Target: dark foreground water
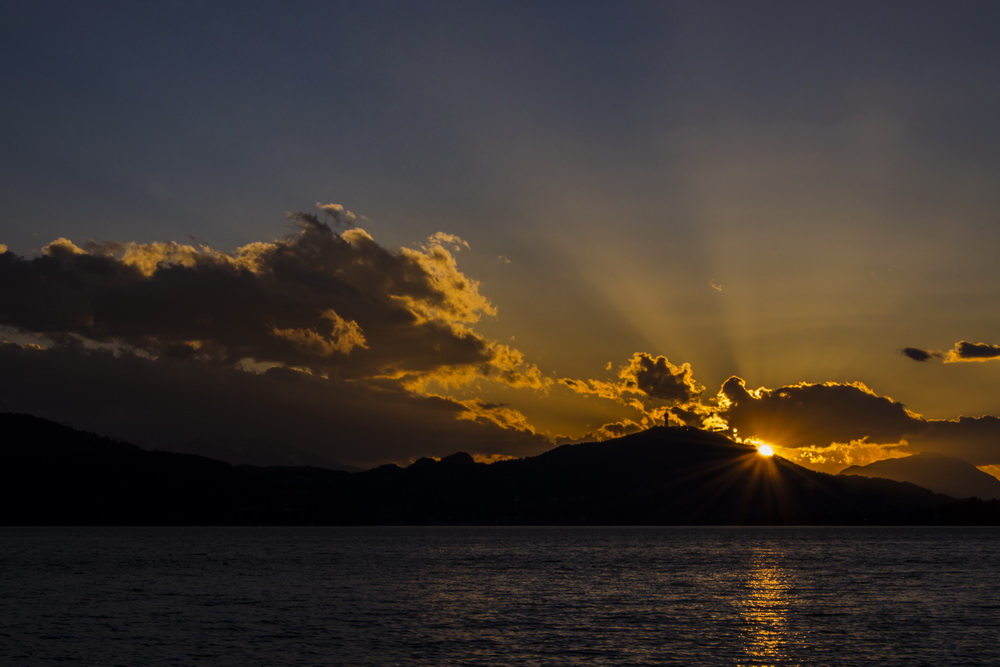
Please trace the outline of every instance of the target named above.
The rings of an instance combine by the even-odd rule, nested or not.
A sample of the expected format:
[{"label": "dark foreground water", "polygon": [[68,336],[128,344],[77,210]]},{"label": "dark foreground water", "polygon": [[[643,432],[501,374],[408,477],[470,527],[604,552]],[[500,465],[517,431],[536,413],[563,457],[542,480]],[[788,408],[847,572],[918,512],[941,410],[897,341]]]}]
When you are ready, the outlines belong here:
[{"label": "dark foreground water", "polygon": [[866,664],[925,665],[1000,664],[1000,528],[217,528],[0,528],[0,664],[189,665],[705,664]]}]

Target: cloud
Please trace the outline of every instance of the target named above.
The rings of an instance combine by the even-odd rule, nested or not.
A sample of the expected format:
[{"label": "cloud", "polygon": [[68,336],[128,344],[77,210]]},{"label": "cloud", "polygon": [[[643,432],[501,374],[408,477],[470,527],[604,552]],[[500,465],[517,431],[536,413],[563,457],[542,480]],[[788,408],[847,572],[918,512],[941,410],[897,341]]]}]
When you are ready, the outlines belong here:
[{"label": "cloud", "polygon": [[468,248],[470,247],[468,243],[456,235],[443,232],[437,232],[430,236],[429,240],[434,243],[441,245],[441,246],[450,245],[452,250],[457,252],[464,248]]},{"label": "cloud", "polygon": [[[461,272],[456,255],[469,245],[457,236],[438,232],[416,247],[387,250],[363,229],[353,226],[339,232],[313,214],[292,215],[294,231],[286,237],[221,252],[201,243],[80,243],[58,238],[33,259],[0,252],[0,325],[16,332],[19,342],[0,345],[0,402],[4,409],[28,412],[146,444],[259,463],[348,463],[364,465],[465,451],[488,458],[539,453],[551,444],[518,408],[494,398],[522,389],[544,396],[555,382],[515,348],[479,334],[477,324],[498,312],[473,279]],[[577,395],[612,401],[604,423],[583,438],[604,439],[660,425],[688,425],[771,442],[814,466],[832,466],[914,451],[940,451],[980,465],[1000,465],[1000,419],[989,417],[928,420],[861,383],[802,383],[753,390],[735,375],[707,398],[689,363],[674,364],[666,356],[637,352],[605,379],[562,378],[557,381]],[[982,361],[1000,357],[1000,346],[960,341],[948,354],[908,346],[901,353],[911,360]],[[343,225],[348,213],[334,205],[320,205],[324,215]]]},{"label": "cloud", "polygon": [[695,381],[690,364],[684,363],[679,366],[672,364],[664,355],[654,356],[648,353],[638,352],[633,354],[628,363],[619,369],[617,381],[587,380],[563,378],[559,381],[577,393],[587,395],[593,395],[622,402],[626,404],[632,404],[634,398],[655,399],[674,404],[684,403],[695,399],[704,391],[704,387]]},{"label": "cloud", "polygon": [[347,210],[341,205],[336,203],[324,204],[317,202],[316,207],[324,213],[328,217],[334,221],[335,225],[354,226],[357,221],[357,216],[352,212]]},{"label": "cloud", "polygon": [[985,343],[973,343],[965,341],[959,341],[955,345],[946,355],[945,362],[983,362],[998,359],[1000,359],[1000,345],[989,344]]},{"label": "cloud", "polygon": [[782,449],[782,454],[798,462],[810,467],[834,473],[853,465],[864,465],[890,458],[898,458],[912,454],[908,442],[892,443],[873,443],[864,438],[845,443],[834,443],[824,446],[812,446],[789,450]]},{"label": "cloud", "polygon": [[[559,383],[578,394],[606,399],[635,410],[638,414],[636,418],[625,418],[605,424],[577,438],[562,438],[563,442],[580,442],[590,440],[602,440],[632,433],[657,426],[671,425],[676,426],[692,425],[702,427],[712,409],[700,403],[699,398],[706,388],[695,380],[690,364],[674,365],[666,356],[637,352],[618,371],[616,380],[560,378]],[[604,369],[611,371],[612,363],[608,362]]]},{"label": "cloud", "polygon": [[[520,351],[482,336],[472,328],[483,317],[496,315],[496,309],[479,291],[479,283],[460,272],[454,252],[468,245],[457,236],[437,233],[417,248],[384,249],[364,230],[354,227],[339,234],[312,214],[294,215],[295,232],[280,240],[252,243],[226,254],[206,246],[172,243],[76,243],[58,238],[32,260],[9,252],[0,254],[0,325],[38,337],[45,351],[4,348],[21,373],[93,395],[108,391],[112,376],[98,366],[113,367],[132,392],[117,392],[104,409],[75,410],[69,400],[47,402],[40,383],[32,402],[17,396],[17,381],[8,381],[0,401],[42,416],[69,418],[93,429],[115,426],[107,411],[117,410],[131,437],[144,441],[138,425],[146,421],[151,434],[171,433],[179,439],[184,430],[163,426],[165,414],[193,430],[217,430],[220,438],[260,438],[268,432],[278,444],[281,430],[263,425],[244,429],[235,425],[260,421],[280,403],[292,423],[288,436],[314,457],[335,457],[350,462],[377,462],[378,456],[449,454],[441,448],[497,447],[477,452],[488,455],[542,450],[545,443],[513,408],[458,401],[440,390],[484,381],[514,388],[543,390],[551,383]],[[235,414],[224,405],[226,392],[241,387],[253,392],[231,429],[232,437],[222,435]],[[184,375],[196,395],[215,382],[220,393],[197,403],[187,400],[180,385],[169,378]],[[305,386],[328,399],[321,407],[303,397]],[[321,205],[325,213],[349,219],[340,206]],[[179,404],[202,416],[193,421],[177,414]],[[286,459],[285,445],[272,444],[274,459]],[[383,444],[384,438],[397,438],[396,445]],[[474,439],[458,443],[458,433]],[[306,436],[315,428],[323,437]]]},{"label": "cloud", "polygon": [[629,419],[625,419],[620,421],[605,424],[595,431],[589,434],[582,440],[605,440],[620,437],[648,429],[649,425]]},{"label": "cloud", "polygon": [[897,442],[918,428],[918,417],[893,399],[878,395],[862,383],[804,383],[771,389],[763,388],[748,390],[743,379],[733,376],[724,383],[719,393],[720,415],[734,432],[743,437],[755,437],[790,448],[822,446],[837,442],[848,442],[866,437],[878,442]]},{"label": "cloud", "polygon": [[984,343],[973,343],[966,341],[960,341],[955,343],[952,349],[945,352],[921,349],[922,348],[906,347],[901,350],[902,354],[916,361],[925,362],[932,358],[942,358],[945,363],[968,362],[985,362],[1000,359],[1000,345]]},{"label": "cloud", "polygon": [[489,403],[480,399],[472,399],[458,402],[466,410],[458,415],[458,419],[465,419],[476,422],[496,425],[504,429],[512,429],[525,433],[534,434],[535,430],[524,415],[515,409],[503,404]]},{"label": "cloud", "polygon": [[314,372],[352,378],[458,371],[496,364],[510,366],[510,353],[465,326],[497,311],[479,291],[477,282],[464,276],[443,242],[455,243],[453,237],[433,237],[419,248],[389,252],[360,228],[338,234],[322,223],[298,220],[299,232],[279,241],[249,244],[227,255],[208,248],[167,243],[145,244],[88,244],[84,249],[62,238],[45,247],[43,256],[30,260],[8,253],[0,256],[0,324],[52,337],[75,336],[88,341],[120,345],[156,356],[181,349],[203,362],[233,364],[245,359],[305,368]]},{"label": "cloud", "polygon": [[679,366],[672,365],[666,357],[640,353],[633,355],[628,365],[619,374],[623,380],[627,391],[634,393],[640,392],[650,397],[676,403],[681,403],[694,399],[704,391],[704,387],[694,380],[690,364],[684,363]]},{"label": "cloud", "polygon": [[9,343],[0,345],[0,399],[6,411],[36,413],[78,427],[168,450],[194,452],[236,462],[263,464],[329,465],[335,462],[372,466],[387,461],[404,462],[421,455],[444,456],[458,451],[521,456],[538,453],[551,446],[546,440],[515,424],[500,426],[499,420],[469,419],[467,405],[445,397],[416,395],[397,386],[346,382],[278,366],[258,373],[227,366],[202,364],[189,359],[145,357],[129,352],[70,345],[33,349]]},{"label": "cloud", "polygon": [[798,383],[771,388],[749,389],[743,379],[734,375],[725,381],[715,396],[704,397],[688,363],[677,367],[664,358],[638,352],[619,371],[618,381],[560,379],[561,384],[580,394],[606,399],[635,409],[638,415],[607,423],[579,438],[566,439],[570,442],[611,438],[661,425],[682,425],[723,432],[742,442],[765,442],[777,447],[780,454],[815,469],[835,473],[847,466],[926,451],[936,452],[962,458],[977,466],[1000,465],[1000,418],[989,416],[948,419],[927,419],[888,396],[880,395],[862,382]]},{"label": "cloud", "polygon": [[912,347],[906,347],[901,350],[901,353],[905,356],[915,361],[921,362],[925,362],[933,358],[942,356],[938,352]]},{"label": "cloud", "polygon": [[926,427],[910,439],[910,444],[916,451],[931,451],[961,458],[974,465],[979,466],[1000,464],[1000,419],[994,416],[964,417],[945,420],[929,420],[925,423]]},{"label": "cloud", "polygon": [[290,341],[301,350],[314,356],[329,356],[336,353],[347,354],[355,347],[368,348],[361,329],[356,322],[345,320],[332,310],[328,310],[322,313],[322,318],[330,320],[332,327],[331,336],[325,336],[312,329],[286,329],[272,328],[272,334]]},{"label": "cloud", "polygon": [[889,397],[879,395],[862,383],[803,383],[770,389],[747,389],[744,380],[735,376],[724,382],[717,399],[716,418],[735,436],[742,439],[760,439],[777,445],[805,463],[820,467],[834,466],[831,472],[852,464],[925,451],[936,452],[961,458],[975,465],[992,465],[1000,463],[1000,418],[990,416],[949,419],[926,419]]}]

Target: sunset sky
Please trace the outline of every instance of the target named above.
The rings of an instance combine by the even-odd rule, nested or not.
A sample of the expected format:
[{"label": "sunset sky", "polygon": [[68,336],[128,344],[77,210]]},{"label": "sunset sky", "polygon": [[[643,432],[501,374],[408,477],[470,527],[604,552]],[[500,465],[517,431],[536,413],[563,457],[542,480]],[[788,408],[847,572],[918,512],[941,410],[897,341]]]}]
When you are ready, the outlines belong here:
[{"label": "sunset sky", "polygon": [[686,424],[772,442],[779,454],[824,471],[925,450],[941,451],[1000,472],[1000,194],[1000,4],[993,2],[192,2],[6,2],[0,12],[4,102],[0,107],[0,326],[0,406],[145,444],[249,462],[372,465],[464,450],[485,458],[537,454],[557,443],[602,438],[660,424]]}]

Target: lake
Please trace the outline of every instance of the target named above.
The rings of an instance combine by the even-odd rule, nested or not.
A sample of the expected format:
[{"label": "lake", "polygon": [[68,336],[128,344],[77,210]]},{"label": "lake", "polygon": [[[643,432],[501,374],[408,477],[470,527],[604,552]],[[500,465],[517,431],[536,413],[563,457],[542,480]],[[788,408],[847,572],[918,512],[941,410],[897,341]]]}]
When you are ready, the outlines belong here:
[{"label": "lake", "polygon": [[955,665],[1000,664],[1000,529],[917,527],[359,527],[145,527],[51,528],[0,528],[0,665],[566,665],[573,664],[756,665]]}]

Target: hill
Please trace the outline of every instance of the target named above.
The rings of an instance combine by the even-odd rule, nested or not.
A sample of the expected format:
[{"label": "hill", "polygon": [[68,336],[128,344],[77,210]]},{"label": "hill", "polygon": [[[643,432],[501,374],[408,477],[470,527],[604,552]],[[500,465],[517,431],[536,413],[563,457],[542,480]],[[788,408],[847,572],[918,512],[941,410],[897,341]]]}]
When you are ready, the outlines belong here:
[{"label": "hill", "polygon": [[1000,498],[1000,480],[980,470],[971,464],[963,460],[934,453],[922,453],[905,457],[882,460],[863,466],[852,466],[842,471],[841,475],[876,477],[908,482],[957,498],[977,497],[983,499],[991,499]]},{"label": "hill", "polygon": [[436,463],[426,458],[406,468],[386,466],[350,477],[349,495],[369,511],[375,523],[599,524],[823,524],[893,523],[929,520],[918,515],[950,499],[910,484],[861,478],[842,478],[808,470],[784,459],[762,457],[751,447],[735,443],[720,435],[687,428],[657,428],[609,441],[562,446],[535,457],[485,465],[473,463],[468,455],[455,455]]},{"label": "hill", "polygon": [[390,465],[355,473],[314,468],[236,466],[199,456],[151,451],[28,416],[1,414],[0,431],[6,435],[0,450],[0,524],[703,524],[865,524],[946,522],[951,523],[990,523],[1000,521],[998,504],[957,505],[949,498],[909,483],[812,472],[781,458],[763,458],[753,449],[712,433],[684,428],[659,428],[605,442],[562,446],[535,457],[485,465],[460,452],[439,461],[423,458],[406,467]]},{"label": "hill", "polygon": [[[295,479],[295,468],[284,469],[279,476],[264,468],[237,466],[196,455],[147,450],[27,415],[0,414],[0,433],[4,433],[0,451],[0,524],[178,524],[311,524],[348,523],[358,515],[347,499],[337,494],[337,484],[304,484]],[[336,477],[345,473],[316,469],[321,476]]]}]

